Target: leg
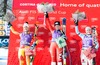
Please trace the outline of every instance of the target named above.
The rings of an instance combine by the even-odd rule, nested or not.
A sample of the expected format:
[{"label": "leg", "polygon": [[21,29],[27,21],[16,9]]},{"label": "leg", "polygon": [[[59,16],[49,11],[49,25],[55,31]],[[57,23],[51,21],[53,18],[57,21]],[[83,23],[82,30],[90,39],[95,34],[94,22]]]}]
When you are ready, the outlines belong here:
[{"label": "leg", "polygon": [[91,59],[88,59],[88,63],[89,65],[93,65],[93,59],[89,60]]},{"label": "leg", "polygon": [[[26,57],[26,65],[30,65],[30,55],[25,55]],[[29,49],[30,47],[29,46],[25,46],[25,50]]]},{"label": "leg", "polygon": [[56,50],[56,43],[54,42],[52,42],[50,46],[50,50],[51,58],[51,65],[56,65],[56,56],[55,58]]},{"label": "leg", "polygon": [[19,48],[18,55],[20,65],[24,65],[25,56],[25,52],[24,48]]},{"label": "leg", "polygon": [[58,65],[62,65],[62,56],[63,48],[59,48],[57,45],[57,59]]},{"label": "leg", "polygon": [[29,65],[30,65],[30,56],[26,56],[26,64]]},{"label": "leg", "polygon": [[83,65],[87,65],[88,60],[87,59],[87,58],[83,53],[81,50],[81,64]]}]

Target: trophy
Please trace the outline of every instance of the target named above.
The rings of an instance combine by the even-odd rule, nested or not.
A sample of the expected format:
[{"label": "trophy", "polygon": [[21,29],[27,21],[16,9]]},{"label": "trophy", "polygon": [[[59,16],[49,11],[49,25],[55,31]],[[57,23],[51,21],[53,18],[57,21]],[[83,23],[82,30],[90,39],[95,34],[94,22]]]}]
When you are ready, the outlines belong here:
[{"label": "trophy", "polygon": [[40,3],[42,4],[37,4],[37,9],[39,13],[51,12],[54,11],[54,8],[52,4],[46,3]]},{"label": "trophy", "polygon": [[81,12],[78,10],[76,11],[72,14],[72,18],[77,21],[80,21],[86,19],[86,15],[85,12]]},{"label": "trophy", "polygon": [[7,11],[3,19],[8,22],[13,22],[14,21],[16,17],[14,15],[11,10],[7,10]]},{"label": "trophy", "polygon": [[37,9],[39,13],[44,13],[44,23],[42,24],[46,25],[45,22],[45,17],[46,19],[45,14],[46,12],[50,12],[54,11],[54,8],[52,4],[46,3],[39,3],[41,4],[37,4]]}]

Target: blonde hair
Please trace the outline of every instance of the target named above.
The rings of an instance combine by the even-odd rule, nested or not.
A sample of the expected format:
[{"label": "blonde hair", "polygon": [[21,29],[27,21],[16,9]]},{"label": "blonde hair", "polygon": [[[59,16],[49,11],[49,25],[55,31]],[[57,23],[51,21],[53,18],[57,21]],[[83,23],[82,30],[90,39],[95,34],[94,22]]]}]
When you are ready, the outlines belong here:
[{"label": "blonde hair", "polygon": [[23,25],[23,27],[29,27],[28,21],[27,23],[26,21]]}]

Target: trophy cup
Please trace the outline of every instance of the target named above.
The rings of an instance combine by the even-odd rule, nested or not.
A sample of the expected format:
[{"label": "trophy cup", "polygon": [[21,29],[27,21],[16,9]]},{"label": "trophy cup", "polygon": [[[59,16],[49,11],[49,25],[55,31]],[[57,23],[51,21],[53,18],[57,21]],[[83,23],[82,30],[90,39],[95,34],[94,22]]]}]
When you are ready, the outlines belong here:
[{"label": "trophy cup", "polygon": [[54,8],[52,4],[46,3],[39,3],[41,4],[37,4],[37,9],[39,13],[44,13],[44,23],[42,24],[46,25],[45,22],[45,17],[46,19],[45,14],[46,12],[50,12],[54,11]]},{"label": "trophy cup", "polygon": [[7,11],[3,19],[7,22],[13,22],[14,21],[16,17],[14,15],[11,10],[7,10]]},{"label": "trophy cup", "polygon": [[77,10],[72,14],[72,18],[76,21],[80,21],[86,19],[86,15],[85,12],[81,12],[78,10]]}]

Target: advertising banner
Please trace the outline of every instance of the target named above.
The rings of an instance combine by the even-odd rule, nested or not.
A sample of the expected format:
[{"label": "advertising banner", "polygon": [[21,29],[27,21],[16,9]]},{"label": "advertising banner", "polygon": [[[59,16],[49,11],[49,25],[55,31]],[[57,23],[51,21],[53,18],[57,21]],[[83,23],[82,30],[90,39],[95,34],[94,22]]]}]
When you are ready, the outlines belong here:
[{"label": "advertising banner", "polygon": [[[49,3],[53,5],[55,10],[53,12],[49,12],[49,17],[52,25],[56,20],[62,22],[62,19],[65,18],[66,18],[67,23],[66,26],[66,35],[68,39],[67,40],[67,46],[70,53],[70,57],[71,58],[67,57],[67,65],[71,65],[69,64],[76,65],[81,65],[80,55],[81,45],[81,39],[75,32],[75,28],[74,21],[72,17],[72,14],[77,10],[82,11],[80,12],[85,12],[86,16],[86,19],[79,22],[79,31],[83,33],[85,33],[85,27],[90,26],[90,27],[94,27],[95,26],[97,30],[98,36],[98,40],[100,44],[100,23],[99,25],[100,18],[99,13],[100,15],[100,5],[99,3],[100,1],[92,0],[91,1],[85,0],[81,1],[83,0],[13,0],[13,13],[16,17],[16,18],[12,23],[13,26],[16,31],[20,32],[24,31],[22,29],[23,23],[27,21],[29,24],[31,32],[34,33],[34,24],[37,24],[39,26],[38,35],[37,34],[39,42],[36,48],[36,55],[33,62],[31,63],[34,65],[50,65],[51,63],[50,51],[49,48],[50,48],[51,34],[49,30],[43,25],[44,21],[44,13],[39,13],[37,9],[37,4],[44,3]],[[9,47],[8,56],[8,65],[19,65],[18,54],[18,50],[20,42],[20,37],[18,35],[14,35],[11,31],[10,33]],[[100,49],[98,49],[96,59],[96,65],[100,65],[99,58],[100,60]]]}]

